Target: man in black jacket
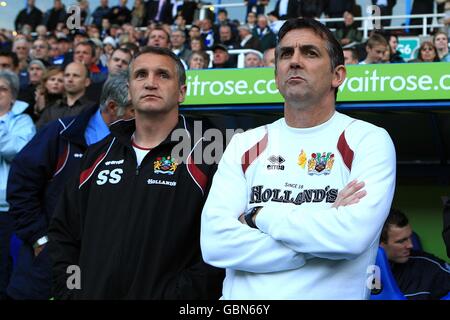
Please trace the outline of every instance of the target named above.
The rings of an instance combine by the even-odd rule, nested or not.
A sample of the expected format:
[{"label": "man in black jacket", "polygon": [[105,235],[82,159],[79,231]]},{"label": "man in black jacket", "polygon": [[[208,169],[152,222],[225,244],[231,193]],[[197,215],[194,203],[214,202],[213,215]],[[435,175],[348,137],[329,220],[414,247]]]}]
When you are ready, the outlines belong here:
[{"label": "man in black jacket", "polygon": [[[53,269],[55,296],[61,299],[215,299],[220,298],[223,272],[204,263],[200,249],[200,216],[216,166],[205,160],[202,151],[207,144],[203,135],[192,122],[179,115],[178,106],[184,99],[186,92],[186,77],[183,65],[175,54],[166,48],[146,47],[137,55],[130,65],[129,90],[136,120],[120,121],[111,126],[111,135],[101,142],[89,148],[82,161],[80,170],[64,191],[50,228],[50,253],[53,260]],[[175,150],[182,150],[182,156]]]},{"label": "man in black jacket", "polygon": [[450,291],[450,267],[446,262],[426,252],[413,249],[412,238],[412,229],[405,214],[397,209],[391,209],[388,217],[383,227],[380,240],[380,246],[384,248],[391,267],[392,273],[402,293],[410,300],[434,300],[439,299],[447,295]]},{"label": "man in black jacket", "polygon": [[22,28],[25,24],[31,26],[32,31],[34,31],[36,27],[42,23],[43,15],[42,11],[35,7],[35,0],[28,0],[27,5],[24,9],[19,12],[15,20],[15,30],[20,32]]}]

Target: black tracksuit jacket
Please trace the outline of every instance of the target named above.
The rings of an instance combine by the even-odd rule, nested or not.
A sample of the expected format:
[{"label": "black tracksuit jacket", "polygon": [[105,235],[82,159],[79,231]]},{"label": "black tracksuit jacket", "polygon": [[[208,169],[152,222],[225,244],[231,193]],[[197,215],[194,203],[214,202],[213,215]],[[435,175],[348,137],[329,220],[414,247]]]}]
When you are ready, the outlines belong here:
[{"label": "black tracksuit jacket", "polygon": [[[202,161],[201,152],[195,152],[194,148],[204,148],[208,143],[194,129],[193,122],[181,116],[175,129],[186,139],[189,131],[190,138],[184,155],[191,154],[184,162],[176,158],[177,168],[168,158],[178,142],[171,141],[171,136],[149,152],[138,168],[135,154],[130,139],[135,130],[135,120],[117,122],[111,126],[111,135],[89,148],[82,160],[80,171],[75,180],[68,184],[54,214],[49,231],[49,252],[53,262],[53,287],[56,298],[63,299],[216,299],[220,298],[224,271],[203,263],[200,248],[200,215],[217,165],[207,165]],[[77,273],[66,273],[69,265],[80,266],[81,289],[67,289],[66,280]]]}]

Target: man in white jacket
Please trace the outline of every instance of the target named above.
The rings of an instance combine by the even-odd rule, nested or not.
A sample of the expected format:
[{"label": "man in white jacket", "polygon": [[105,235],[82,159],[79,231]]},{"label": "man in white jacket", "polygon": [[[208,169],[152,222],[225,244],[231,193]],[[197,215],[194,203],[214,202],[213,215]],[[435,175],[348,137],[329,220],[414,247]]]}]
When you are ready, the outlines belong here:
[{"label": "man in white jacket", "polygon": [[202,214],[201,244],[204,260],[211,265],[226,269],[222,299],[365,299],[369,297],[372,274],[368,273],[375,260],[381,229],[389,211],[394,193],[396,164],[394,146],[386,130],[335,111],[336,90],[344,81],[346,74],[342,49],[328,29],[315,20],[293,19],[286,22],[280,30],[276,56],[275,76],[278,89],[285,100],[284,117],[271,124],[234,136],[221,160]]}]

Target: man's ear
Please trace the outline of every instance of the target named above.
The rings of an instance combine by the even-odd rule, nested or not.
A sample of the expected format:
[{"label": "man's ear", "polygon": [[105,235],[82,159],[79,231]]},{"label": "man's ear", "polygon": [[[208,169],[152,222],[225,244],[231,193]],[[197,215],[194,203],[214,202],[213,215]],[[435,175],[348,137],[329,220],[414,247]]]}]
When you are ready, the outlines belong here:
[{"label": "man's ear", "polygon": [[332,87],[335,88],[339,87],[344,81],[346,77],[346,69],[344,65],[338,65],[334,70],[333,74]]},{"label": "man's ear", "polygon": [[89,87],[91,83],[91,79],[90,78],[86,78],[85,83],[85,88]]},{"label": "man's ear", "polygon": [[180,104],[184,102],[186,95],[187,87],[186,85],[182,85],[179,90],[180,94],[179,99],[178,97],[178,101]]}]

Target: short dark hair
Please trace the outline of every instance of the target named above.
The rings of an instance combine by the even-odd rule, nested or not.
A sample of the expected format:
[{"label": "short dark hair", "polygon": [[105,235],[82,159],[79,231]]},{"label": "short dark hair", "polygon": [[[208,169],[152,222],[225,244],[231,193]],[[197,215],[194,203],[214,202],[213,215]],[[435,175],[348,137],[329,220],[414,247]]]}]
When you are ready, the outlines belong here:
[{"label": "short dark hair", "polygon": [[186,81],[186,75],[184,67],[179,57],[173,53],[170,49],[161,47],[147,46],[146,46],[141,49],[141,51],[137,53],[133,59],[132,63],[130,63],[129,72],[130,77],[132,76],[132,72],[131,71],[132,65],[135,59],[141,55],[149,53],[151,54],[155,54],[165,56],[167,56],[172,59],[175,63],[179,84],[180,86],[185,85]]},{"label": "short dark hair", "polygon": [[332,33],[326,26],[314,19],[306,18],[297,18],[293,19],[290,19],[285,22],[279,31],[278,36],[278,43],[275,52],[275,70],[279,57],[279,51],[280,49],[279,44],[283,38],[289,31],[297,29],[309,29],[326,41],[326,49],[330,59],[331,63],[331,70],[333,71],[336,67],[340,65],[344,65],[344,58],[342,48],[341,46]]},{"label": "short dark hair", "polygon": [[350,51],[352,56],[352,59],[358,61],[359,59],[358,53],[356,49],[353,47],[349,47],[347,48],[343,48],[343,51]]},{"label": "short dark hair", "polygon": [[406,227],[409,223],[409,221],[407,217],[403,212],[398,209],[392,207],[387,218],[383,226],[381,235],[380,240],[380,242],[387,243],[388,241],[388,232],[391,225],[397,227],[401,228]]},{"label": "short dark hair", "polygon": [[96,53],[96,48],[97,48],[96,44],[92,41],[90,40],[86,40],[88,41],[83,41],[78,43],[75,47],[75,49],[79,46],[83,45],[84,46],[89,46],[91,49],[91,56],[94,57],[95,57]]},{"label": "short dark hair", "polygon": [[7,57],[11,58],[14,68],[17,68],[19,65],[19,60],[17,54],[14,52],[9,50],[1,49],[0,52],[0,56]]}]

